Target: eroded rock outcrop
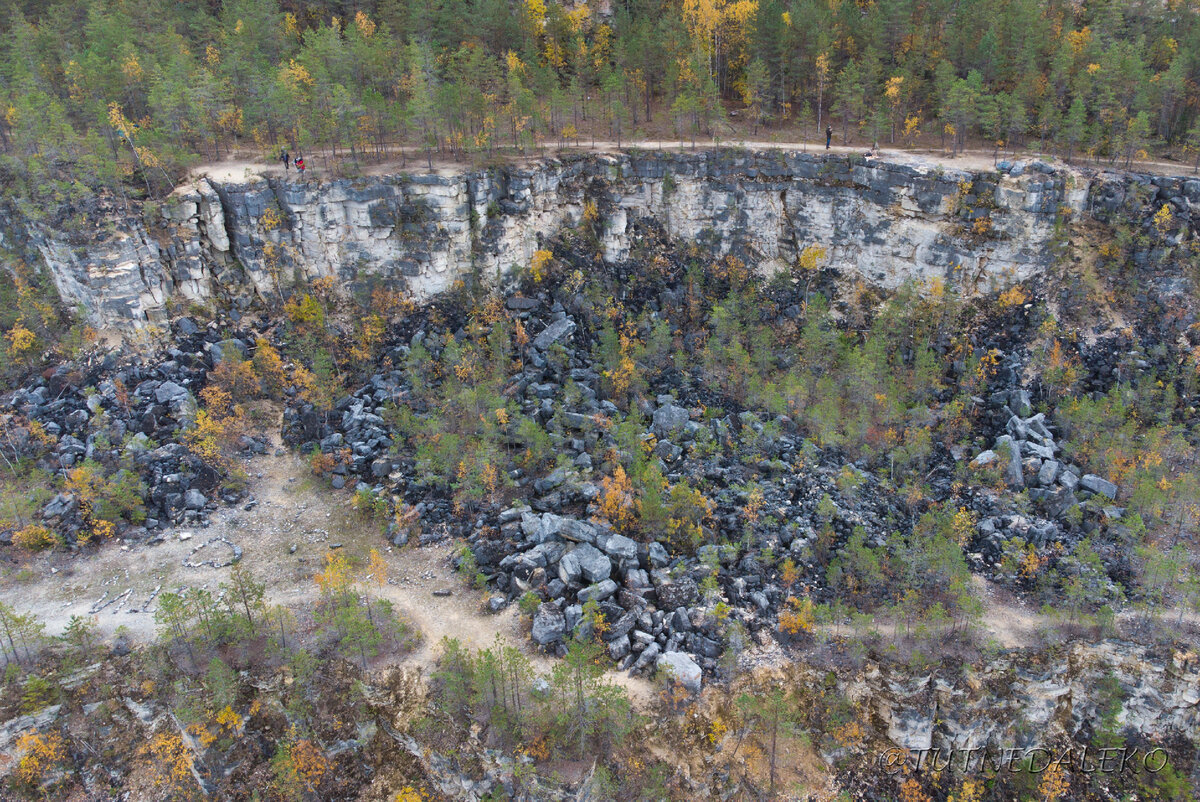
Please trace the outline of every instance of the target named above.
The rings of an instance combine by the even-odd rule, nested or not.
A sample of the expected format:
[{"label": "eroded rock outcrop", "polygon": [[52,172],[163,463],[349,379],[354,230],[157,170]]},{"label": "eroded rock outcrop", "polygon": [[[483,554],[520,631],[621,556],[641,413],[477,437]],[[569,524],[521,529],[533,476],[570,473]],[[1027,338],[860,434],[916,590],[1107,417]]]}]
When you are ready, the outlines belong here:
[{"label": "eroded rock outcrop", "polygon": [[639,152],[586,156],[448,175],[397,175],[331,180],[250,176],[234,182],[202,179],[180,188],[156,210],[97,201],[81,215],[90,222],[69,235],[50,223],[9,219],[7,239],[21,238],[49,269],[66,301],[83,305],[97,322],[128,327],[164,320],[170,303],[254,295],[275,299],[295,284],[327,275],[348,286],[380,281],[403,286],[418,299],[429,298],[473,270],[488,279],[527,263],[544,238],[581,219],[588,202],[597,204],[604,255],[612,262],[629,258],[637,245],[636,221],[650,217],[675,237],[704,244],[716,257],[733,252],[763,270],[788,265],[810,243],[827,248],[830,267],[888,289],[912,278],[944,277],[983,284],[1027,279],[1053,266],[1064,218],[1108,220],[1115,215],[1143,216],[1168,203],[1179,238],[1189,237],[1191,198],[1200,201],[1200,182],[1169,178],[1107,174],[1092,176],[1039,164],[985,173],[795,153],[721,150],[690,153]]},{"label": "eroded rock outcrop", "polygon": [[839,689],[850,699],[873,710],[889,738],[897,746],[916,751],[937,748],[951,752],[972,749],[1015,747],[1024,748],[1088,736],[1102,725],[1103,706],[1115,703],[1118,707],[1111,725],[1119,732],[1158,743],[1195,730],[1200,702],[1197,667],[1186,660],[1164,661],[1147,648],[1124,642],[1107,641],[1097,644],[1076,643],[1069,647],[1062,659],[1048,666],[1024,665],[1020,658],[1002,657],[975,668],[961,677],[929,676],[915,678],[874,665]]}]

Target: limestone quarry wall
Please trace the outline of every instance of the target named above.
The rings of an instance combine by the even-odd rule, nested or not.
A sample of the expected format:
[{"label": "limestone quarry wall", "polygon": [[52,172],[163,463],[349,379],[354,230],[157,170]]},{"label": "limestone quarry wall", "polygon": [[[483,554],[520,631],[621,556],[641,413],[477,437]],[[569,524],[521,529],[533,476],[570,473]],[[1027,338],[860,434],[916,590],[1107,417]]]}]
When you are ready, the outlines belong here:
[{"label": "limestone quarry wall", "polygon": [[1174,205],[1185,238],[1192,203],[1200,203],[1200,182],[1174,178],[1079,173],[1035,163],[1003,171],[981,173],[796,153],[713,150],[690,153],[642,152],[597,154],[446,175],[401,174],[354,179],[256,177],[220,182],[205,178],[180,188],[156,209],[99,201],[86,215],[92,224],[64,232],[49,222],[9,218],[0,224],[0,245],[21,244],[48,268],[66,302],[83,306],[98,324],[123,327],[162,321],[175,305],[253,294],[274,299],[295,284],[326,276],[350,286],[375,280],[404,285],[419,299],[429,298],[473,270],[490,278],[526,263],[544,240],[581,217],[586,200],[597,202],[604,222],[603,249],[609,261],[629,258],[635,221],[650,217],[680,239],[705,245],[717,256],[732,251],[764,270],[788,264],[810,243],[825,247],[831,267],[889,289],[911,278],[1009,282],[1026,279],[1054,266],[1057,222],[1151,212],[1165,201]]}]

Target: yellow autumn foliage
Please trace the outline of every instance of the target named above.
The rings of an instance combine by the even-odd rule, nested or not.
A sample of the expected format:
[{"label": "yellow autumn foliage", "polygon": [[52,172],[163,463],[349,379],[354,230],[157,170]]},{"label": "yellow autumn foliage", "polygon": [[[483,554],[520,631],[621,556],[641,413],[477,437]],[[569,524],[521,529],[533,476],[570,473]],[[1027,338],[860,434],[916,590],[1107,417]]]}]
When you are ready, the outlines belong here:
[{"label": "yellow autumn foliage", "polygon": [[548,274],[548,268],[554,256],[550,250],[540,249],[534,253],[530,263],[530,274],[534,282],[539,284],[542,283]]}]

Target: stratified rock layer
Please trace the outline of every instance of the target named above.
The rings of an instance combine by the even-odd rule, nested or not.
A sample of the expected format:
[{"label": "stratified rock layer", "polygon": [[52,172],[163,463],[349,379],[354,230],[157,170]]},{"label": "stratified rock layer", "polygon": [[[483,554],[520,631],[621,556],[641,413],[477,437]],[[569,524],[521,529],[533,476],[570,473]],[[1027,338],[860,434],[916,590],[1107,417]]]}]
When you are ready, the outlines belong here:
[{"label": "stratified rock layer", "polygon": [[239,182],[202,179],[178,189],[158,210],[99,200],[74,215],[87,221],[68,230],[51,220],[32,221],[12,213],[0,224],[0,239],[46,264],[65,300],[85,307],[96,323],[133,327],[164,320],[171,300],[184,303],[252,296],[276,299],[294,285],[325,276],[358,288],[378,281],[408,289],[419,301],[439,292],[473,271],[488,279],[527,264],[541,242],[564,226],[580,222],[587,202],[597,203],[602,251],[611,262],[627,259],[636,243],[635,221],[650,218],[680,239],[702,243],[718,257],[733,252],[764,271],[790,264],[808,244],[826,248],[830,267],[883,287],[896,287],[908,279],[955,278],[983,284],[1026,279],[1051,267],[1057,254],[1056,225],[1067,211],[1076,219],[1106,219],[1170,205],[1181,239],[1190,235],[1190,204],[1200,201],[1200,182],[1171,178],[1106,174],[1092,176],[1039,164],[985,173],[793,153],[722,150],[682,154],[654,152],[586,156],[448,175],[394,175],[352,179],[302,181],[251,176]]}]

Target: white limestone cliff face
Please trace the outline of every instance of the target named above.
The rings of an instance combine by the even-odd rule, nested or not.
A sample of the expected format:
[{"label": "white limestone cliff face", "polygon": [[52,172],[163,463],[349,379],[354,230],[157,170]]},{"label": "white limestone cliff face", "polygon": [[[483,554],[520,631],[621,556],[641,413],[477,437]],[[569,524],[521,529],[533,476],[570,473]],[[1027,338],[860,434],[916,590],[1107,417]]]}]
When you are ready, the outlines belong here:
[{"label": "white limestone cliff face", "polygon": [[135,230],[115,233],[101,243],[78,247],[53,234],[40,237],[37,249],[48,268],[60,295],[68,304],[82,306],[95,317],[98,310],[105,310],[133,321],[154,319],[165,303],[163,272],[156,245],[143,230]]},{"label": "white limestone cliff face", "polygon": [[[201,179],[176,191],[161,207],[154,225],[111,204],[93,210],[94,233],[68,236],[43,223],[27,223],[25,232],[68,302],[83,305],[98,323],[123,327],[158,322],[188,303],[250,295],[276,301],[298,283],[328,276],[350,289],[377,282],[403,287],[420,300],[441,292],[472,271],[490,280],[526,263],[545,240],[581,219],[586,201],[596,203],[604,226],[600,244],[608,261],[630,259],[637,221],[649,219],[683,241],[697,243],[719,257],[731,251],[764,271],[787,265],[810,243],[825,247],[830,267],[883,288],[934,278],[985,285],[1027,279],[1052,268],[1056,256],[1055,231],[1060,219],[1117,213],[1129,204],[1128,182],[1151,183],[1144,177],[1089,176],[1047,168],[981,174],[796,153],[723,151],[680,154],[655,152],[587,156],[453,175],[397,175],[335,180],[262,178],[219,183]],[[1200,200],[1200,183],[1168,179],[1151,187],[1159,195]]]}]

